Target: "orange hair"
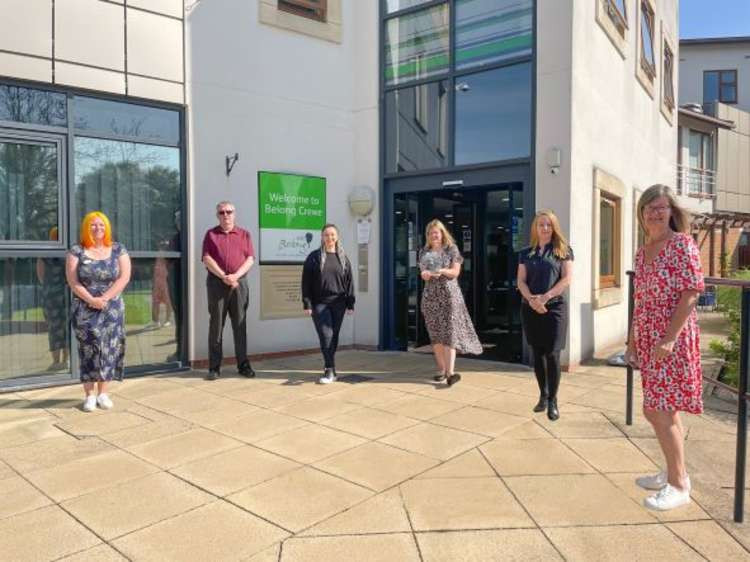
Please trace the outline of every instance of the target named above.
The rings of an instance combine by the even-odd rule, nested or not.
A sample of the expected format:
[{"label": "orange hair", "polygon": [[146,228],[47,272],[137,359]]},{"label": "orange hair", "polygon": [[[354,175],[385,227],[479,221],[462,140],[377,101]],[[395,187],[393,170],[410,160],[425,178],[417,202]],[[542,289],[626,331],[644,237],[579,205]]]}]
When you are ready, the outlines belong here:
[{"label": "orange hair", "polygon": [[92,221],[97,218],[101,219],[105,226],[104,245],[107,246],[112,246],[112,234],[110,221],[106,215],[100,211],[91,211],[83,218],[80,231],[80,243],[85,248],[93,247],[95,243],[90,229]]}]

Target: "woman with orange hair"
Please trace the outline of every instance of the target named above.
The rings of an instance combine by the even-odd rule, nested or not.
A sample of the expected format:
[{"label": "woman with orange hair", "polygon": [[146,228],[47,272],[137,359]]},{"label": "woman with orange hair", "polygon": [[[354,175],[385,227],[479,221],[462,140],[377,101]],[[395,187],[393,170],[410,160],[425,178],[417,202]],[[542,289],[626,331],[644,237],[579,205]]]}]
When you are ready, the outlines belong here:
[{"label": "woman with orange hair", "polygon": [[517,286],[523,298],[521,313],[523,327],[527,343],[532,347],[534,359],[534,369],[540,392],[540,399],[532,411],[539,412],[547,410],[548,418],[553,421],[558,419],[557,393],[560,381],[560,352],[566,344],[568,319],[567,308],[563,295],[571,281],[573,269],[573,252],[561,230],[558,219],[551,210],[538,211],[531,225],[530,246],[520,251],[517,278]]},{"label": "woman with orange hair", "polygon": [[131,270],[130,258],[124,246],[112,240],[110,221],[102,212],[92,211],[84,217],[81,227],[80,245],[73,246],[68,254],[66,264],[66,277],[73,293],[72,312],[72,324],[78,343],[80,366],[80,379],[83,384],[86,397],[82,409],[87,412],[95,410],[97,406],[103,409],[111,409],[113,404],[106,391],[107,384],[111,379],[122,380],[125,345],[124,318],[125,310],[121,294],[129,282]]}]

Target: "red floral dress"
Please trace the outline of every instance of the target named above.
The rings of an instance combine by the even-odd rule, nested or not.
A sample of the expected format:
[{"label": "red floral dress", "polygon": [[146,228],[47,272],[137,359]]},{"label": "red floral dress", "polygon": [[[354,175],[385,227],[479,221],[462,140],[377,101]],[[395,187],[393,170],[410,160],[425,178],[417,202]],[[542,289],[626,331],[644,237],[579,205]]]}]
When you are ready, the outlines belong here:
[{"label": "red floral dress", "polygon": [[687,290],[704,291],[704,286],[699,251],[692,238],[686,234],[677,233],[670,239],[651,263],[645,263],[643,248],[639,249],[635,261],[635,295],[634,320],[635,342],[641,373],[645,408],[666,411],[682,411],[699,414],[703,412],[702,391],[702,374],[700,361],[699,330],[695,309],[691,312],[684,327],[677,336],[672,353],[660,362],[651,357],[654,347],[664,335],[683,292]]}]

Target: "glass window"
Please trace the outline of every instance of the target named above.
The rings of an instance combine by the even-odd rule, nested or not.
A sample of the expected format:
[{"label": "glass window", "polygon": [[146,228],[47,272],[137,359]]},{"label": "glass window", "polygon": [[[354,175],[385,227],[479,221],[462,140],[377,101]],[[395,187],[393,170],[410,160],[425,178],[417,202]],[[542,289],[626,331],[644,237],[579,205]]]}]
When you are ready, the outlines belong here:
[{"label": "glass window", "polygon": [[327,18],[327,0],[278,0],[277,6],[279,10],[289,12],[300,16],[319,21],[325,22]]},{"label": "glass window", "polygon": [[50,241],[53,227],[56,241],[59,216],[59,165],[60,161],[57,144],[53,143],[29,142],[12,139],[0,139],[0,242],[11,242]]},{"label": "glass window", "polygon": [[42,258],[0,258],[0,358],[0,380],[15,378],[23,376],[38,376],[70,372],[69,355],[69,295],[65,279],[65,257],[61,256]]},{"label": "glass window", "polygon": [[616,243],[617,203],[603,196],[600,199],[600,234],[599,245],[600,267],[600,288],[611,287],[615,285],[616,275]]},{"label": "glass window", "polygon": [[720,71],[716,70],[714,71],[704,71],[703,84],[703,99],[704,103],[719,101],[723,103],[737,103],[737,70],[726,70]]},{"label": "glass window", "polygon": [[456,68],[462,69],[482,66],[515,57],[532,55],[533,0],[457,0],[456,7]]},{"label": "glass window", "polygon": [[386,172],[391,173],[444,167],[448,164],[446,155],[447,131],[447,80],[414,87],[397,89],[386,93],[385,105],[386,125]]},{"label": "glass window", "polygon": [[671,111],[675,106],[674,85],[673,70],[674,56],[668,44],[665,41],[664,46],[664,70],[663,74],[664,88],[664,102]]},{"label": "glass window", "polygon": [[387,13],[392,13],[401,10],[416,6],[430,1],[432,0],[386,0],[386,7]]},{"label": "glass window", "polygon": [[456,165],[529,157],[531,148],[531,64],[525,63],[456,78],[455,124],[455,161]]},{"label": "glass window", "polygon": [[112,223],[115,238],[132,251],[158,251],[178,235],[178,227],[175,216],[181,206],[180,175],[180,150],[176,148],[80,137],[75,138],[75,194],[78,217],[72,226],[76,232],[84,215],[91,210],[100,210],[106,214]]},{"label": "glass window", "polygon": [[0,85],[0,120],[42,125],[57,126],[63,127],[67,125],[67,98],[65,94],[13,86]]},{"label": "glass window", "polygon": [[414,13],[389,19],[386,26],[385,49],[385,81],[387,85],[398,84],[405,81],[428,77],[448,71],[449,61],[449,30],[448,5],[444,4]]},{"label": "glass window", "polygon": [[719,73],[715,71],[704,71],[703,88],[703,101],[707,103],[719,101]]},{"label": "glass window", "polygon": [[655,75],[655,59],[653,45],[654,31],[654,13],[650,6],[648,1],[642,0],[641,5],[641,63],[642,67],[652,79]]},{"label": "glass window", "polygon": [[82,97],[75,97],[74,102],[74,125],[76,129],[104,135],[111,135],[131,137],[135,140],[158,142],[174,145],[178,145],[180,140],[179,115],[176,111],[99,99]]}]

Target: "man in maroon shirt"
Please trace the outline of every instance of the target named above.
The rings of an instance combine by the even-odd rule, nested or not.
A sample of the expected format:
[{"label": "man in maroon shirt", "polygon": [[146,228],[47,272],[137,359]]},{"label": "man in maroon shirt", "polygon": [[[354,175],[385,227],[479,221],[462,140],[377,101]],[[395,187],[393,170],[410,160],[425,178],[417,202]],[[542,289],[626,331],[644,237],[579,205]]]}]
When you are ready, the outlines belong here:
[{"label": "man in maroon shirt", "polygon": [[202,260],[208,271],[207,286],[209,313],[209,369],[208,380],[215,380],[219,377],[222,358],[222,336],[227,313],[230,317],[234,337],[235,351],[239,373],[247,377],[255,377],[254,372],[247,357],[246,314],[249,302],[249,292],[246,275],[254,263],[254,249],[249,232],[235,225],[235,207],[231,202],[223,201],[216,206],[219,225],[207,231],[203,239]]}]

